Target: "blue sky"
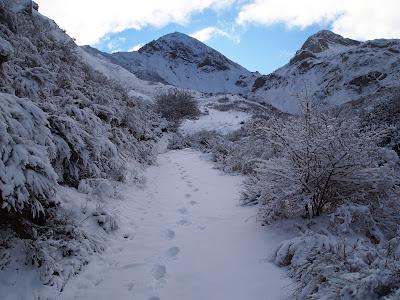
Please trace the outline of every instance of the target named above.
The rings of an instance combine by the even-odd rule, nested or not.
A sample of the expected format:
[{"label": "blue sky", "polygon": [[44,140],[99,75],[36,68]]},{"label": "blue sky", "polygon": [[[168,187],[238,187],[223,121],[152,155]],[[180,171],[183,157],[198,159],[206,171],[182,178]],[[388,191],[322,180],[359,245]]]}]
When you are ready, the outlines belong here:
[{"label": "blue sky", "polygon": [[233,0],[112,0],[36,0],[39,4],[39,11],[53,20],[81,45],[88,44],[106,52],[129,51],[168,33],[178,31],[194,36],[250,70],[269,73],[287,63],[308,37],[321,29],[329,29],[346,37],[362,40],[378,38],[400,38],[399,0]]}]

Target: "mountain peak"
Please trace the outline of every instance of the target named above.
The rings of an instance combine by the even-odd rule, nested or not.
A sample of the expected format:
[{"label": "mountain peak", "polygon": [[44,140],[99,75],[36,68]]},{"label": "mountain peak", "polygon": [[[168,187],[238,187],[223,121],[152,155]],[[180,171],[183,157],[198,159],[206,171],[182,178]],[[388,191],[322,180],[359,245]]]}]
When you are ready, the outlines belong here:
[{"label": "mountain peak", "polygon": [[168,40],[185,41],[190,41],[195,40],[195,39],[188,35],[184,33],[178,32],[172,32],[160,37],[158,40]]},{"label": "mountain peak", "polygon": [[187,51],[192,51],[197,49],[204,51],[207,46],[201,42],[183,33],[178,32],[174,32],[165,35],[145,45],[139,49],[139,53],[152,54],[158,52],[169,51],[179,49],[184,49]]},{"label": "mountain peak", "polygon": [[340,45],[343,46],[352,46],[360,44],[361,42],[343,37],[340,35],[328,30],[321,30],[308,38],[301,48],[301,50],[305,50],[309,51],[313,53],[317,53],[322,52],[334,46]]}]

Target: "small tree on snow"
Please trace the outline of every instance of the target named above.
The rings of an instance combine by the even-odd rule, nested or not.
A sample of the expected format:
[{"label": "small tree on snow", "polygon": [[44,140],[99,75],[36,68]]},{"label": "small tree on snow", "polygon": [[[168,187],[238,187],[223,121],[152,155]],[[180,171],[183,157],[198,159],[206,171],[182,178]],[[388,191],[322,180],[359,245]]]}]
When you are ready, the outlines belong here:
[{"label": "small tree on snow", "polygon": [[272,158],[260,164],[255,185],[253,179],[249,189],[257,189],[263,212],[266,221],[285,216],[299,214],[306,207],[310,216],[318,216],[327,208],[336,206],[346,201],[370,203],[386,196],[393,191],[397,183],[392,163],[397,159],[397,155],[392,151],[376,146],[381,131],[368,128],[361,128],[357,119],[340,119],[314,110],[306,103],[302,116],[295,116],[284,119],[272,119],[265,129],[272,147],[281,154],[277,157]]},{"label": "small tree on snow", "polygon": [[176,89],[172,89],[165,93],[161,94],[156,97],[155,110],[163,117],[169,121],[177,123],[181,122],[185,118],[192,118],[198,116],[200,113],[196,101],[190,93]]}]

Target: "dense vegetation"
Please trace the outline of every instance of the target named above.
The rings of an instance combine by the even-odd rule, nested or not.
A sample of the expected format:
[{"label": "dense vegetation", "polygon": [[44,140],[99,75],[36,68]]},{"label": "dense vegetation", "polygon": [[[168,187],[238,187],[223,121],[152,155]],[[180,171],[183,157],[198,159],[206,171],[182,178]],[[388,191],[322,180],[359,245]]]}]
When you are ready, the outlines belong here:
[{"label": "dense vegetation", "polygon": [[[123,181],[126,177],[125,165],[131,160],[140,165],[152,163],[155,157],[153,147],[161,133],[162,122],[147,104],[128,96],[124,88],[95,71],[80,58],[77,45],[50,20],[40,15],[30,6],[15,13],[5,1],[0,4],[0,92],[0,229],[1,233],[0,251],[6,253],[15,235],[24,240],[28,261],[41,268],[44,281],[61,286],[68,277],[76,273],[87,261],[87,255],[102,248],[99,244],[68,217],[57,197],[60,185],[77,187],[89,181],[94,186],[96,181],[107,179],[111,181]],[[10,261],[6,259],[2,262],[6,264]]]}]

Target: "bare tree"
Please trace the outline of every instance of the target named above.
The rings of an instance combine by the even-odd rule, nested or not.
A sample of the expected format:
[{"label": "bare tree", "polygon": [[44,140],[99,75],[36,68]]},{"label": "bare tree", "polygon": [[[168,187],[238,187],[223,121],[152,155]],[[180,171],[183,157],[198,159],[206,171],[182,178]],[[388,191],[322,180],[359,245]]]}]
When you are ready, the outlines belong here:
[{"label": "bare tree", "polygon": [[397,159],[397,155],[393,151],[378,147],[377,142],[382,130],[375,128],[369,128],[361,127],[358,118],[345,119],[337,118],[315,110],[308,104],[304,102],[302,115],[290,117],[284,119],[273,118],[265,128],[271,146],[281,155],[262,162],[258,168],[256,184],[251,180],[250,188],[257,188],[266,220],[279,217],[298,214],[306,208],[310,216],[318,216],[326,209],[333,208],[347,201],[360,202],[372,202],[384,197],[394,189],[397,181],[391,162]]}]

